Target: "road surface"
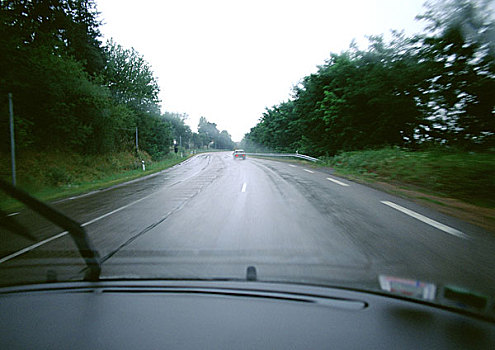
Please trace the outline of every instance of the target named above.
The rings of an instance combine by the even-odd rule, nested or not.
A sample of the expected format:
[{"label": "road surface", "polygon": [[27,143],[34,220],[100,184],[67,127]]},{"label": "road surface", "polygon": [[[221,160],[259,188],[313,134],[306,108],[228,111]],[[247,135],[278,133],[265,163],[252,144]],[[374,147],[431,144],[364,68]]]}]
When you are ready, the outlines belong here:
[{"label": "road surface", "polygon": [[[102,278],[244,278],[247,266],[256,265],[259,280],[294,281],[305,283],[376,287],[381,274],[421,279],[437,283],[467,286],[484,293],[495,294],[495,235],[482,229],[400,198],[335,176],[327,171],[302,165],[263,159],[234,160],[229,152],[200,154],[175,167],[141,180],[54,203],[55,207],[84,226],[103,260]],[[60,229],[40,218],[27,209],[14,216],[32,231],[36,238],[36,243],[1,230],[0,279],[1,284],[40,281],[40,274],[51,280],[79,279],[84,266],[70,237]]]}]

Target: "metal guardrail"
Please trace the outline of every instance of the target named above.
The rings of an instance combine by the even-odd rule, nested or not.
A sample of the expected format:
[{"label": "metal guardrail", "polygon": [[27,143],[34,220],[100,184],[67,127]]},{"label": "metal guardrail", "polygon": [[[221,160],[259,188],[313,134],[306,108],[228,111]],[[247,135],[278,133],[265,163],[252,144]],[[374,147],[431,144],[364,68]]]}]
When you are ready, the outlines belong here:
[{"label": "metal guardrail", "polygon": [[268,153],[246,153],[247,155],[254,156],[274,157],[292,157],[304,159],[310,161],[315,162],[319,161],[319,159],[305,155],[301,154],[288,154]]}]

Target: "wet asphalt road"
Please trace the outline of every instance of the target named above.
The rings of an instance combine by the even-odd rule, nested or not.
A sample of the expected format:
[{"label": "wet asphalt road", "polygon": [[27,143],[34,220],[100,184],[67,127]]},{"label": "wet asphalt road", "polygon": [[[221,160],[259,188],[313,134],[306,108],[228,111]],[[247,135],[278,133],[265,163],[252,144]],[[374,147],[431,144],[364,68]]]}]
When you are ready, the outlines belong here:
[{"label": "wet asphalt road", "polygon": [[[303,165],[262,159],[233,160],[230,152],[198,155],[175,167],[141,180],[82,196],[57,202],[54,206],[84,226],[103,260],[102,278],[244,278],[247,265],[256,266],[260,280],[302,282],[371,287],[377,287],[377,275],[384,274],[421,279],[438,283],[468,286],[480,292],[495,294],[495,235],[477,227],[402,199]],[[0,230],[0,283],[8,283],[37,281],[52,270],[60,280],[80,278],[84,266],[70,237],[54,226],[26,209],[14,217],[31,229],[40,246],[32,247],[33,242]]]}]

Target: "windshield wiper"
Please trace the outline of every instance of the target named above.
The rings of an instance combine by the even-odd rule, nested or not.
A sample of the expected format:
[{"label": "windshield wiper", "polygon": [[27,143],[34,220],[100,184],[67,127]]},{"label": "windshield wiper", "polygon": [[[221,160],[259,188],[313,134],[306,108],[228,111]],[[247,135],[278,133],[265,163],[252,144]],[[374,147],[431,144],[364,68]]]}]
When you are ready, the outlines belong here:
[{"label": "windshield wiper", "polygon": [[3,227],[2,226],[6,228],[11,232],[23,237],[29,240],[34,241],[36,240],[34,236],[30,234],[29,230],[27,230],[24,226],[19,223],[12,217],[11,217],[6,213],[1,210],[0,211],[0,227]]},{"label": "windshield wiper", "polygon": [[[75,243],[88,268],[84,279],[90,281],[98,281],[101,271],[101,266],[99,254],[93,247],[85,230],[80,224],[48,205],[40,201],[23,191],[0,179],[0,187],[6,194],[22,203],[32,210],[63,229],[67,231]],[[6,227],[12,232],[18,235],[34,240],[34,238],[23,226],[16,222],[14,218],[1,214],[0,225]]]}]

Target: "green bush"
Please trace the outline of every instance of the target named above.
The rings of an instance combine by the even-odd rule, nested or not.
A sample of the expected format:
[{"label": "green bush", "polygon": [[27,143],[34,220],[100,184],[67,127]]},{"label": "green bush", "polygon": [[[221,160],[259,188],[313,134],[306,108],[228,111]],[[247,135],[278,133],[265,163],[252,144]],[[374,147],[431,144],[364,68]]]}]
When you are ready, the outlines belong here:
[{"label": "green bush", "polygon": [[71,174],[67,172],[64,168],[57,167],[53,167],[53,168],[48,169],[46,176],[49,185],[57,186],[70,183],[72,178]]},{"label": "green bush", "polygon": [[490,207],[495,207],[495,200],[493,196],[495,192],[495,154],[491,152],[478,153],[472,152],[465,152],[448,149],[443,150],[437,149],[421,151],[408,151],[397,147],[374,150],[367,150],[341,153],[333,157],[323,159],[324,163],[343,173],[359,175],[369,178],[373,178],[410,184],[451,197]]}]

